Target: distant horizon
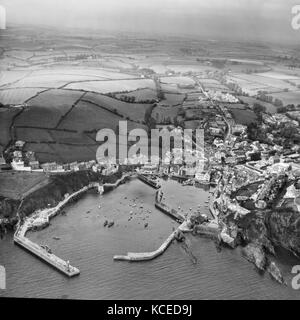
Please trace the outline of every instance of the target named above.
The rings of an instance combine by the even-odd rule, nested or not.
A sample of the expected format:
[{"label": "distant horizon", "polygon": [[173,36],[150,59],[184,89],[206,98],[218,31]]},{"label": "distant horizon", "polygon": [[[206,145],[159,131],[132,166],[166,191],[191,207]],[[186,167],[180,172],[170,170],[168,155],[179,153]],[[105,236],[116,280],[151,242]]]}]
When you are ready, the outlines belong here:
[{"label": "distant horizon", "polygon": [[186,37],[216,40],[228,40],[264,42],[283,44],[300,44],[300,30],[293,30],[291,23],[293,16],[291,10],[294,5],[299,4],[299,0],[225,0],[212,0],[208,2],[204,0],[154,0],[150,1],[136,0],[85,0],[83,4],[80,0],[45,0],[41,1],[35,0],[0,0],[0,4],[6,8],[7,14],[7,26],[14,25],[12,24],[78,29],[122,33],[126,32],[153,35]]},{"label": "distant horizon", "polygon": [[292,48],[300,46],[300,41],[296,42],[288,40],[264,39],[246,38],[230,37],[226,38],[219,36],[212,37],[208,35],[182,34],[184,33],[178,34],[172,33],[170,32],[162,33],[147,31],[139,31],[108,29],[88,27],[74,26],[57,26],[49,24],[9,23],[6,25],[6,29],[0,31],[0,37],[2,32],[8,31],[13,28],[37,28],[35,27],[46,29],[50,31],[55,30],[59,30],[63,32],[81,31],[84,33],[89,32],[93,32],[88,36],[96,36],[98,32],[103,32],[103,36],[112,36],[120,35],[125,36],[126,33],[130,37],[135,35],[140,36],[146,37],[150,39],[164,38],[177,39],[189,39],[195,41],[218,42],[231,43],[245,43],[261,45],[266,45],[264,46],[273,45],[278,46],[287,45]]}]

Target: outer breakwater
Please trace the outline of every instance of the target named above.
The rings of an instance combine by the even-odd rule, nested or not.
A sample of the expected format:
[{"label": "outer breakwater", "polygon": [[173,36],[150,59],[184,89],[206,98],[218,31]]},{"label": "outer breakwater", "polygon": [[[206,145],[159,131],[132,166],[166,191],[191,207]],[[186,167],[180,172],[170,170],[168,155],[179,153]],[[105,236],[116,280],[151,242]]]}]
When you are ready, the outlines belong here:
[{"label": "outer breakwater", "polygon": [[165,252],[165,251],[176,237],[179,231],[184,232],[188,232],[192,231],[188,228],[186,220],[167,238],[157,250],[150,252],[136,253],[128,252],[127,255],[116,255],[112,258],[115,260],[128,261],[132,261],[134,262],[151,260],[159,256],[163,253]]},{"label": "outer breakwater", "polygon": [[161,198],[159,201],[159,196],[163,194],[160,193],[160,191],[159,189],[156,193],[155,198],[155,207],[161,211],[166,214],[179,223],[183,223],[185,219],[182,215],[178,214],[178,212],[174,209],[170,207],[166,204],[161,201]]}]

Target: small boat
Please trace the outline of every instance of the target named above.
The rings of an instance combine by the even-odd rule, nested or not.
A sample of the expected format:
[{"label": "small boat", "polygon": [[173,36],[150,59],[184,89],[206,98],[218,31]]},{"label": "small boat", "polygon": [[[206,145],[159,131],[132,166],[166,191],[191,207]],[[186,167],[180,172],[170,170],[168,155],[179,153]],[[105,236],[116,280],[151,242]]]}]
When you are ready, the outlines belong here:
[{"label": "small boat", "polygon": [[112,227],[114,225],[114,221],[108,223],[108,228]]},{"label": "small boat", "polygon": [[103,225],[105,227],[108,225],[108,221],[106,219]]},{"label": "small boat", "polygon": [[54,236],[53,239],[56,240],[60,240],[60,237]]},{"label": "small boat", "polygon": [[46,245],[41,245],[41,249],[42,247],[47,253],[52,254],[52,252],[51,248]]}]

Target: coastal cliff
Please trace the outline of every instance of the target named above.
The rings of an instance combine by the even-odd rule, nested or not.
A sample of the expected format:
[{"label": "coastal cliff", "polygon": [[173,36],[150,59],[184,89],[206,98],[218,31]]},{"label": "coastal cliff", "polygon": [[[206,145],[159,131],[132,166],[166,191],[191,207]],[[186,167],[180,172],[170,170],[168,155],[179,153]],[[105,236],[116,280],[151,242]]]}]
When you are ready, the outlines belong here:
[{"label": "coastal cliff", "polygon": [[267,210],[264,212],[253,212],[241,221],[239,226],[243,237],[247,244],[243,251],[245,258],[254,264],[258,269],[268,271],[273,278],[283,285],[285,282],[281,273],[275,262],[270,261],[267,254],[276,255],[275,247],[280,247],[289,251],[298,257],[300,256],[300,213],[289,208],[277,208],[275,209]]},{"label": "coastal cliff", "polygon": [[275,250],[274,247],[281,247],[288,250],[294,254],[300,257],[300,216],[298,212],[288,208],[282,208],[278,209],[273,209],[262,212],[252,212],[243,219],[241,219],[238,223],[243,236],[247,243],[252,242],[260,243],[268,253],[275,254]]},{"label": "coastal cliff", "polygon": [[281,209],[267,212],[265,216],[264,222],[268,232],[267,236],[274,245],[275,246],[280,246],[288,250],[300,258],[300,213],[291,209],[285,208]]}]

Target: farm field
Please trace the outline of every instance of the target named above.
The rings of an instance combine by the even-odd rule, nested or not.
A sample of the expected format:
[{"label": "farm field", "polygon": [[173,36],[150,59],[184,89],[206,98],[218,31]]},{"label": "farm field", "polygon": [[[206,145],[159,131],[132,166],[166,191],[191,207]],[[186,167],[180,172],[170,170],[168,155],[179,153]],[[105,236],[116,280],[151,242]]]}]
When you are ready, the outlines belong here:
[{"label": "farm field", "polygon": [[90,91],[104,94],[109,93],[127,91],[133,91],[138,89],[145,88],[155,89],[155,85],[153,80],[143,79],[131,79],[127,80],[120,80],[116,81],[112,80],[104,81],[95,81],[75,83],[70,84],[64,87],[68,89],[79,90]]},{"label": "farm field", "polygon": [[178,86],[175,84],[169,84],[161,83],[161,88],[164,93],[178,94],[182,93],[182,90],[179,91]]},{"label": "farm field", "polygon": [[22,79],[24,77],[31,74],[31,71],[26,70],[20,71],[13,71],[2,70],[0,73],[0,87],[10,84],[11,84]]},{"label": "farm field", "polygon": [[6,197],[12,199],[17,200],[21,199],[23,195],[34,190],[37,186],[45,185],[49,182],[46,174],[38,172],[0,172],[0,177],[1,181],[0,188],[0,197]]},{"label": "farm field", "polygon": [[98,130],[102,128],[109,128],[115,130],[119,122],[122,118],[121,117],[96,105],[86,101],[80,101],[77,105],[68,115],[67,117],[62,120],[58,127],[60,129],[75,130],[79,132]]},{"label": "farm field", "polygon": [[[71,82],[75,81],[75,82],[79,81],[94,80],[99,80],[99,77],[86,76],[76,75],[78,76],[70,75],[57,75],[53,74],[49,75],[40,75],[36,75],[27,77],[15,83],[14,86],[21,87],[30,88],[34,88],[38,87],[43,88],[59,88],[66,85]],[[107,78],[102,78],[103,81]]]},{"label": "farm field", "polygon": [[96,158],[96,152],[98,145],[94,144],[95,145],[82,145],[58,143],[53,144],[53,143],[49,144],[45,143],[26,143],[25,148],[26,151],[35,151],[36,157],[41,163],[48,162],[69,163],[75,161],[86,161],[91,160]]},{"label": "farm field", "polygon": [[217,85],[214,84],[210,85],[204,85],[204,89],[210,91],[227,91],[227,92],[229,91],[227,87],[223,85]]},{"label": "farm field", "polygon": [[139,89],[132,91],[129,92],[116,94],[116,98],[119,99],[123,96],[131,97],[135,97],[135,102],[138,102],[148,100],[156,100],[158,99],[157,94],[155,90],[146,88],[147,89]]},{"label": "farm field", "polygon": [[161,83],[171,84],[184,85],[195,85],[195,81],[189,77],[178,77],[173,76],[175,77],[161,77],[160,80]]},{"label": "farm field", "polygon": [[123,117],[135,121],[144,121],[146,112],[150,107],[151,109],[151,104],[128,103],[117,99],[111,98],[107,96],[99,94],[91,93],[87,93],[81,101],[87,101],[92,103],[99,107],[102,107],[113,112],[117,111],[116,112]]},{"label": "farm field", "polygon": [[[62,121],[58,127],[60,129],[74,130],[78,132],[86,132],[97,131],[103,128],[108,128],[116,130],[118,125],[119,125],[119,121],[126,120],[110,111],[108,111],[101,107],[97,106],[93,103],[86,101],[80,101],[72,111]],[[128,121],[128,127],[130,130],[137,127],[142,128],[146,128],[144,125],[130,121]]]},{"label": "farm field", "polygon": [[278,98],[278,99],[282,100],[283,104],[285,105],[292,104],[296,105],[296,106],[300,104],[300,90],[296,91],[290,92],[284,92],[276,93],[272,94],[272,95],[274,99]]},{"label": "farm field", "polygon": [[34,141],[35,142],[55,142],[50,134],[48,130],[43,129],[29,128],[16,127],[15,130],[16,139],[28,142]]},{"label": "farm field", "polygon": [[287,89],[292,91],[295,90],[295,87],[283,80],[272,77],[266,77],[261,75],[253,74],[234,74],[227,77],[228,80],[238,84],[242,89],[242,90],[250,95],[257,95],[259,91],[266,91],[271,94],[277,92],[281,92]]},{"label": "farm field", "polygon": [[[76,145],[60,144],[57,144],[59,143],[51,145],[51,146],[53,157],[53,161],[64,163],[69,163],[75,161],[86,161],[91,160],[96,158],[97,145],[93,146]],[[40,159],[44,160],[43,159],[42,156]]]},{"label": "farm field", "polygon": [[231,109],[230,112],[231,112],[233,116],[235,121],[239,124],[245,125],[249,125],[250,123],[255,122],[257,118],[256,117],[255,113],[253,111],[249,110]]},{"label": "farm field", "polygon": [[59,90],[49,90],[39,95],[28,102],[28,107],[23,112],[16,120],[15,125],[23,127],[27,126],[45,128],[55,128],[58,124],[61,119],[83,95],[82,92]]},{"label": "farm field", "polygon": [[11,109],[13,108],[0,108],[0,145],[5,146],[9,142],[11,138],[10,133],[10,128],[12,124],[14,118],[20,111],[21,113],[21,109],[17,108]]},{"label": "farm field", "polygon": [[56,130],[48,130],[49,133],[52,138],[56,143],[62,144],[83,145],[87,145],[85,146],[91,145],[95,145],[96,143],[94,140],[84,133],[78,132],[72,132]]},{"label": "farm field", "polygon": [[165,124],[165,123],[169,124],[170,123],[174,124],[174,118],[176,118],[179,110],[179,107],[175,106],[160,106],[158,105],[153,109],[151,117],[152,116],[156,121],[156,123],[161,124]]},{"label": "farm field", "polygon": [[16,105],[25,103],[25,102],[31,98],[44,90],[46,90],[42,88],[13,88],[9,89],[0,89],[0,102],[5,105]]},{"label": "farm field", "polygon": [[263,77],[275,79],[282,80],[300,80],[300,78],[299,76],[295,76],[288,74],[273,71],[269,71],[269,72],[260,73],[256,73],[257,76],[261,76]]},{"label": "farm field", "polygon": [[165,100],[162,101],[163,104],[164,102],[168,105],[172,105],[174,106],[178,105],[182,105],[183,102],[185,98],[185,94],[179,94],[169,93],[165,93],[164,96],[165,96]]},{"label": "farm field", "polygon": [[255,103],[257,103],[265,107],[267,112],[273,114],[277,112],[277,107],[270,103],[258,100],[256,98],[252,97],[241,96],[237,96],[242,102],[248,104],[251,109]]},{"label": "farm field", "polygon": [[53,88],[62,86],[74,81],[105,80],[114,80],[135,78],[135,76],[118,72],[119,71],[110,69],[95,67],[97,68],[84,68],[80,66],[73,66],[72,68],[65,66],[51,66],[51,68],[45,68],[36,70],[32,67],[31,70],[4,70],[0,72],[0,87],[8,88],[23,87],[46,87]]}]

